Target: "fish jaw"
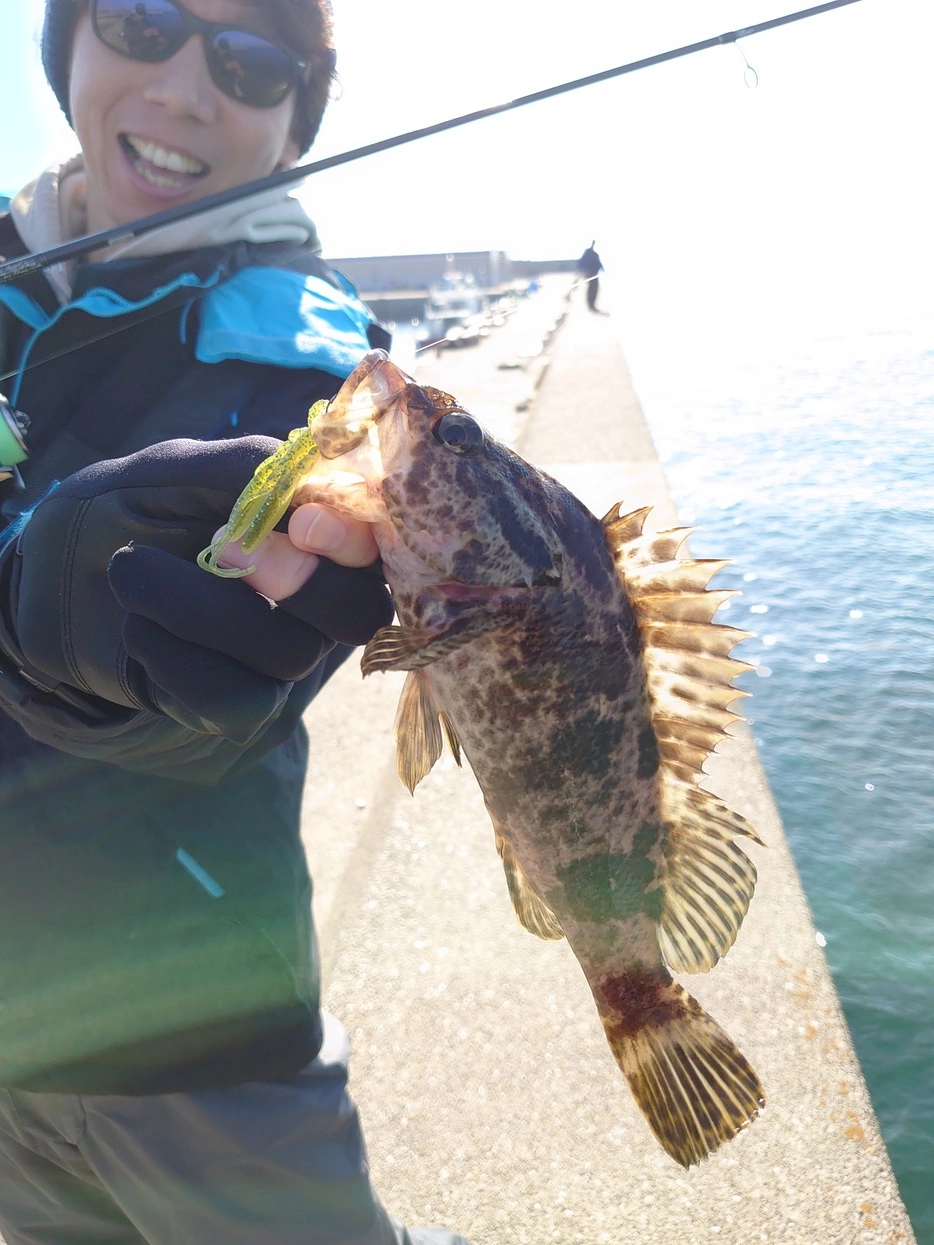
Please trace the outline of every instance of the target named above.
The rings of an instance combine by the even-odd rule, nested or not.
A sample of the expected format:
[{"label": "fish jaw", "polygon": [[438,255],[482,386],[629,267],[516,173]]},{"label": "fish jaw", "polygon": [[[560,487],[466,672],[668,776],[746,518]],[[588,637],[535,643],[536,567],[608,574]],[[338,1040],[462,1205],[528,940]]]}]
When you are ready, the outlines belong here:
[{"label": "fish jaw", "polygon": [[318,502],[354,519],[373,524],[384,523],[388,514],[380,492],[378,471],[373,468],[373,450],[368,439],[336,459],[317,458],[311,469],[301,480],[294,494],[293,504],[297,506],[308,503]]},{"label": "fish jaw", "polygon": [[380,492],[384,471],[379,425],[384,419],[392,424],[399,397],[413,381],[389,359],[385,351],[377,350],[368,353],[349,376],[325,411],[315,419],[313,429],[318,454],[310,469],[301,479],[294,495],[294,504],[320,502],[361,521],[378,524],[386,520],[387,511]]},{"label": "fish jaw", "polygon": [[335,460],[345,455],[366,440],[374,427],[392,408],[396,400],[413,380],[393,363],[385,351],[376,349],[365,356],[346,380],[325,411],[314,422],[315,439],[320,455],[327,460]]}]

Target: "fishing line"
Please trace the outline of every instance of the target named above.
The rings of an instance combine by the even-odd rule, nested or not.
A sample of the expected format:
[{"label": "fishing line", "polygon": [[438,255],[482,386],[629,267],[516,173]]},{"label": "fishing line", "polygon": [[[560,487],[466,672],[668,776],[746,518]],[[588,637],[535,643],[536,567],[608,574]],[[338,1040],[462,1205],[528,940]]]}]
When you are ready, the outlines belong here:
[{"label": "fishing line", "polygon": [[[740,39],[859,2],[855,0],[828,0],[822,4],[741,28],[547,88],[494,105],[381,140],[259,179],[104,231],[82,237],[52,248],[0,263],[0,285],[52,266],[83,257],[92,252],[146,235],[154,230],[270,190],[291,185],[317,173],[387,150],[576,90],[715,47],[733,43]],[[63,357],[81,348],[89,342],[80,342],[27,366],[26,370]],[[21,369],[15,368],[0,374],[0,385],[18,375]],[[122,325],[96,337],[94,342],[125,330]]]}]

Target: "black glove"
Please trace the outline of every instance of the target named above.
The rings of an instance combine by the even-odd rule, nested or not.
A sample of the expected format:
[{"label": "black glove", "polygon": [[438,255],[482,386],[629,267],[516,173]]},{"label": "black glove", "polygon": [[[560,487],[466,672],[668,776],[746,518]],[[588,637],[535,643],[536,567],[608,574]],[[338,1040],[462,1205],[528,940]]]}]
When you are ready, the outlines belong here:
[{"label": "black glove", "polygon": [[270,438],[250,437],[218,442],[179,440],[159,444],[126,458],[98,463],[66,479],[37,507],[17,540],[0,553],[0,643],[29,682],[68,700],[70,689],[124,708],[162,712],[188,727],[245,743],[282,708],[294,682],[308,674],[336,643],[360,644],[392,619],[392,605],[378,569],[353,570],[322,560],[317,571],[297,594],[275,607],[241,581],[212,577],[193,564],[197,553],[209,543],[258,463],[278,447]]}]

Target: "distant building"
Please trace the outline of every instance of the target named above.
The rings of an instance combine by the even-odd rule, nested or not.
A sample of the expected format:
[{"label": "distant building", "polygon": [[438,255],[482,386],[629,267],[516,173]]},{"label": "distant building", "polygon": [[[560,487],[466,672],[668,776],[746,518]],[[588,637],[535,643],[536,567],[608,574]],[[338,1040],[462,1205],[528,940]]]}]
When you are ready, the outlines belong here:
[{"label": "distant building", "polygon": [[504,251],[476,251],[432,254],[342,258],[328,259],[329,264],[345,275],[362,293],[388,293],[405,290],[425,290],[429,285],[439,282],[446,272],[457,272],[472,275],[478,284],[485,288],[495,287],[511,279],[511,265]]},{"label": "distant building", "polygon": [[481,288],[488,290],[547,271],[572,271],[576,260],[520,261],[512,260],[503,250],[365,257],[328,258],[329,264],[347,277],[363,295],[390,295],[396,292],[426,291],[429,286],[438,283],[446,273],[453,272],[471,275]]}]

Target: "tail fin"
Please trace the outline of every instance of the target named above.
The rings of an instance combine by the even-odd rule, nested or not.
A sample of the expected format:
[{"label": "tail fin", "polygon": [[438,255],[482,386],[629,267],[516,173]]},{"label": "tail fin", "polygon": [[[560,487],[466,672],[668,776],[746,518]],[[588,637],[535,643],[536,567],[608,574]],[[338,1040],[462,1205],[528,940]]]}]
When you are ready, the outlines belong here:
[{"label": "tail fin", "polygon": [[639,1106],[659,1142],[672,1157],[685,1168],[697,1163],[752,1122],[764,1105],[764,1093],[755,1071],[725,1032],[664,970],[636,969],[628,973],[603,978],[593,989],[610,1046]]}]

